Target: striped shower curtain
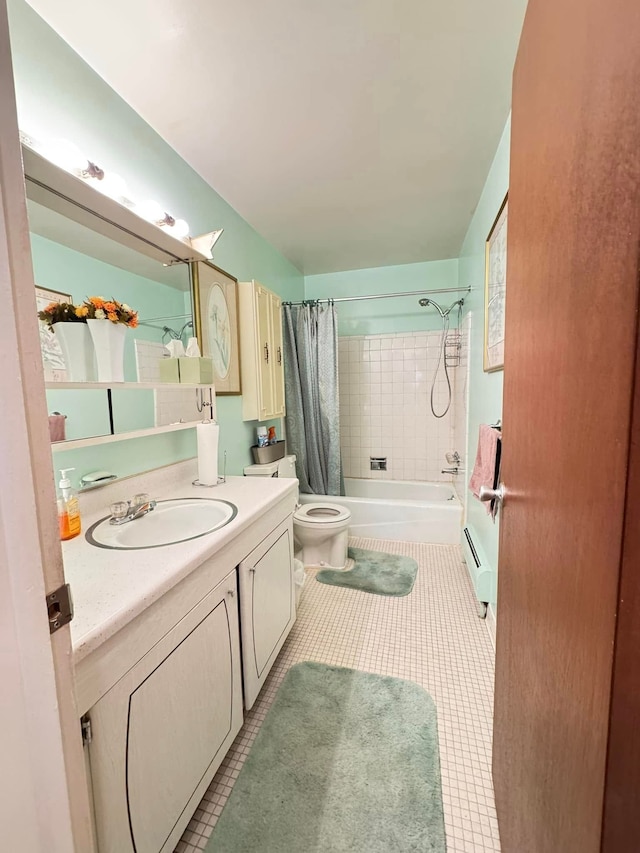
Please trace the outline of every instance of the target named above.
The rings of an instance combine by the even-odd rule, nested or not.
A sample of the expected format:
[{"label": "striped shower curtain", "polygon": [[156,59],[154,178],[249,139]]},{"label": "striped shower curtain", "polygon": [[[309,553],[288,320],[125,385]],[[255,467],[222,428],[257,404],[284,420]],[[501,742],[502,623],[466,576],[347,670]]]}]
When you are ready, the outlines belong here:
[{"label": "striped shower curtain", "polygon": [[298,306],[287,304],[283,305],[283,327],[285,366],[285,390],[288,451],[296,455],[296,466],[301,492],[332,495],[345,494],[340,455],[337,343],[337,314],[334,304],[304,303]]}]

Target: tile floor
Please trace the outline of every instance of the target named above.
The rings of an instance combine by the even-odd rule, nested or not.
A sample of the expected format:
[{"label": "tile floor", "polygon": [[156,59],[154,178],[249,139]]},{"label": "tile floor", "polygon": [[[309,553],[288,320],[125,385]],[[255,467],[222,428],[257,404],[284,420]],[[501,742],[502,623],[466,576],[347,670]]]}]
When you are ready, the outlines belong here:
[{"label": "tile floor", "polygon": [[424,687],[436,702],[438,717],[447,853],[496,853],[500,849],[491,778],[491,733],[494,655],[487,627],[478,617],[478,609],[459,547],[353,539],[350,545],[412,556],[420,566],[413,592],[404,598],[385,597],[319,584],[309,572],[296,622],[262,692],[177,847],[175,853],[194,853],[203,849],[285,673],[294,663],[311,660],[409,679]]}]

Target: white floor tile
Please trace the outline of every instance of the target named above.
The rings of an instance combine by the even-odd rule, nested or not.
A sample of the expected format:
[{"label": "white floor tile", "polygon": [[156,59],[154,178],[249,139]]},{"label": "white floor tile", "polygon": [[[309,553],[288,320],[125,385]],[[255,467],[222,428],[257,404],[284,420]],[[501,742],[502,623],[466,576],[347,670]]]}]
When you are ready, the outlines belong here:
[{"label": "white floor tile", "polygon": [[500,853],[491,774],[491,749],[494,653],[486,626],[478,617],[478,609],[459,547],[353,539],[350,545],[409,556],[417,560],[420,569],[411,595],[401,598],[386,597],[320,584],[308,573],[297,621],[261,693],[177,847],[175,853],[196,853],[204,847],[278,688],[289,667],[301,661],[312,660],[411,680],[427,689],[437,705],[445,823],[448,853]]}]

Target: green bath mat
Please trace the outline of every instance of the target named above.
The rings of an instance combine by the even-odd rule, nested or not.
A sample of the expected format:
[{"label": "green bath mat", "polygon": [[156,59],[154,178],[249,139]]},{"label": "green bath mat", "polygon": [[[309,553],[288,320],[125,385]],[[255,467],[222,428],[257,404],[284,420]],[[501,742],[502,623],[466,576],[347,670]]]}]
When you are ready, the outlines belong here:
[{"label": "green bath mat", "polygon": [[356,563],[352,569],[345,571],[330,569],[319,570],[316,575],[316,580],[322,583],[355,589],[380,595],[395,596],[407,596],[411,591],[415,581],[418,566],[415,560],[403,556],[357,548],[349,548],[348,555]]},{"label": "green bath mat", "polygon": [[411,682],[306,661],[289,669],[237,779],[205,850],[209,853],[416,853],[442,853],[446,850],[444,828],[435,704],[424,690]]}]

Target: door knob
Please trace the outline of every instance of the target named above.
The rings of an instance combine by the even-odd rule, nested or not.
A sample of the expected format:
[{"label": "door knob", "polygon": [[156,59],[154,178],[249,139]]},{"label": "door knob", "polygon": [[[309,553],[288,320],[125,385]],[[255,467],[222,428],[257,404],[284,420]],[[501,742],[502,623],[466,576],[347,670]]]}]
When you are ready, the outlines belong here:
[{"label": "door knob", "polygon": [[495,500],[500,504],[504,501],[506,493],[505,491],[504,484],[500,483],[496,489],[490,489],[483,486],[480,487],[479,496],[480,501],[487,502]]}]

